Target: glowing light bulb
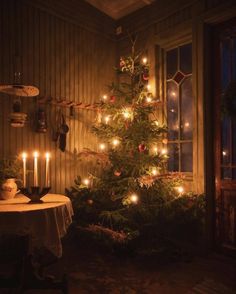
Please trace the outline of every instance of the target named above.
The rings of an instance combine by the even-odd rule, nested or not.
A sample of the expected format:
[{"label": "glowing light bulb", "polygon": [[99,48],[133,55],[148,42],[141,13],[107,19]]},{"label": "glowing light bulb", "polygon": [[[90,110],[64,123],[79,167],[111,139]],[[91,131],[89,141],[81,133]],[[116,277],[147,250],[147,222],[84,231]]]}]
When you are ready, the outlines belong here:
[{"label": "glowing light bulb", "polygon": [[99,146],[100,149],[103,150],[107,147],[106,146],[104,143],[101,143]]},{"label": "glowing light bulb", "polygon": [[222,155],[225,156],[227,155],[227,151],[222,151]]},{"label": "glowing light bulb", "polygon": [[138,196],[134,193],[130,195],[130,198],[131,202],[136,203],[138,202]]},{"label": "glowing light bulb", "polygon": [[149,83],[147,86],[148,91],[149,90],[151,89],[151,85]]},{"label": "glowing light bulb", "polygon": [[107,124],[110,120],[110,116],[108,114],[105,118],[105,123]]},{"label": "glowing light bulb", "polygon": [[123,110],[123,115],[125,119],[127,119],[131,117],[131,113],[130,109],[126,108]]},{"label": "glowing light bulb", "polygon": [[151,101],[152,103],[152,98],[150,96],[146,98],[146,102],[150,103]]},{"label": "glowing light bulb", "polygon": [[103,97],[103,100],[107,100],[107,95],[103,95],[102,99]]},{"label": "glowing light bulb", "polygon": [[48,152],[45,153],[45,158],[48,159],[50,158],[50,153]]},{"label": "glowing light bulb", "polygon": [[176,93],[177,92],[171,91],[171,93],[170,93],[172,97],[176,97],[177,96]]},{"label": "glowing light bulb", "polygon": [[112,143],[114,147],[115,145],[115,148],[118,144],[119,146],[120,141],[117,139],[113,139]]},{"label": "glowing light bulb", "polygon": [[176,111],[173,109],[171,109],[170,112],[174,113]]},{"label": "glowing light bulb", "polygon": [[85,178],[83,181],[83,183],[87,186],[88,186],[90,182],[89,179]]},{"label": "glowing light bulb", "polygon": [[184,126],[187,127],[191,126],[190,125],[190,123],[189,122],[185,122]]},{"label": "glowing light bulb", "polygon": [[156,127],[157,126],[159,126],[159,121],[157,119],[155,122]]},{"label": "glowing light bulb", "polygon": [[146,64],[147,62],[147,58],[145,56],[142,60],[143,64]]},{"label": "glowing light bulb", "polygon": [[166,148],[163,148],[161,151],[162,156],[163,155],[166,155],[168,153]]},{"label": "glowing light bulb", "polygon": [[152,175],[156,176],[158,174],[158,170],[155,168],[153,168],[152,171]]},{"label": "glowing light bulb", "polygon": [[158,154],[156,153],[158,153],[158,149],[157,146],[154,146],[153,149],[154,153]]},{"label": "glowing light bulb", "polygon": [[176,189],[179,194],[183,194],[184,190],[185,189],[181,186],[177,186],[179,187],[176,187]]}]

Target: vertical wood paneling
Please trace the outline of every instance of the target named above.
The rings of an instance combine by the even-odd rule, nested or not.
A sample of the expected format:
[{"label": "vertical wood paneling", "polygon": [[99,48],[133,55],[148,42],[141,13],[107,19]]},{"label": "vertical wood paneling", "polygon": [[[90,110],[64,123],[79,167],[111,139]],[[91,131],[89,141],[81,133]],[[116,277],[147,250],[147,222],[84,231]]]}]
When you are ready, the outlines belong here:
[{"label": "vertical wood paneling", "polygon": [[[58,11],[54,13],[49,9],[40,9],[41,1],[37,1],[37,7],[31,5],[30,1],[2,0],[0,4],[0,38],[1,42],[0,53],[0,84],[13,82],[13,76],[15,69],[15,54],[19,55],[18,69],[22,74],[22,80],[24,84],[37,86],[40,90],[40,97],[46,96],[58,99],[65,98],[69,101],[91,103],[98,101],[103,89],[112,79],[116,43],[107,37],[112,33],[109,26],[107,34],[94,31],[100,26],[102,15],[98,13],[98,19],[94,18],[94,25],[90,23],[88,31],[84,25],[76,24],[75,13],[72,23],[64,17],[60,17],[60,13],[63,9],[62,1]],[[75,110],[74,116],[70,118],[69,109],[61,109],[65,115],[70,129],[67,138],[66,153],[61,152],[52,140],[52,133],[56,126],[56,116],[60,107],[44,105],[47,114],[48,130],[46,134],[36,133],[35,128],[36,113],[38,109],[37,97],[22,98],[22,111],[28,113],[28,124],[23,128],[16,129],[9,126],[9,117],[12,107],[13,97],[0,93],[0,129],[2,136],[0,151],[0,158],[18,155],[25,149],[31,157],[33,151],[37,149],[40,153],[42,158],[41,171],[42,185],[44,181],[44,162],[43,158],[45,151],[50,151],[52,155],[51,167],[52,175],[52,191],[56,193],[64,193],[65,187],[70,187],[73,183],[75,176],[79,174],[85,177],[94,167],[86,162],[78,162],[74,152],[78,152],[87,147],[97,149],[96,140],[90,133],[91,124],[95,117],[95,113],[81,110]],[[84,15],[82,20],[91,19],[91,16]],[[32,170],[32,160],[28,167]],[[95,16],[94,10],[91,14]],[[32,179],[32,172],[29,177]]]}]

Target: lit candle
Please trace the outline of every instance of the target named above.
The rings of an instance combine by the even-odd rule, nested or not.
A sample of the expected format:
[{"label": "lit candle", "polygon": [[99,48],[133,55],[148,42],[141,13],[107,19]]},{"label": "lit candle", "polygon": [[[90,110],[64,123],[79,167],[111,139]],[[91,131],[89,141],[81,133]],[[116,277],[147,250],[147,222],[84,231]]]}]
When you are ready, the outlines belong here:
[{"label": "lit candle", "polygon": [[24,151],[22,154],[23,168],[23,187],[26,187],[26,161],[27,155]]},{"label": "lit candle", "polygon": [[38,158],[39,154],[36,150],[33,154],[34,158],[34,182],[33,180],[34,187],[38,186]]},{"label": "lit candle", "polygon": [[49,171],[50,173],[49,169],[50,153],[47,152],[45,155],[45,187],[50,187],[50,180]]}]

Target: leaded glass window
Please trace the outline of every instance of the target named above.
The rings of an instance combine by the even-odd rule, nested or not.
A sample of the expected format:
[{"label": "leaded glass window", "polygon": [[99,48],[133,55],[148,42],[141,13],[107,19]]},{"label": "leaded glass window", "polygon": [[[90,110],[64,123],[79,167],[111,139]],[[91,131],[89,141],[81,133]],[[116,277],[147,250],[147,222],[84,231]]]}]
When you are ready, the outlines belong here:
[{"label": "leaded glass window", "polygon": [[192,145],[193,133],[193,109],[192,80],[192,44],[187,44],[168,51],[166,51],[166,91],[167,111],[168,139],[168,150],[169,156],[168,167],[168,171],[192,172],[193,166],[193,149]]}]

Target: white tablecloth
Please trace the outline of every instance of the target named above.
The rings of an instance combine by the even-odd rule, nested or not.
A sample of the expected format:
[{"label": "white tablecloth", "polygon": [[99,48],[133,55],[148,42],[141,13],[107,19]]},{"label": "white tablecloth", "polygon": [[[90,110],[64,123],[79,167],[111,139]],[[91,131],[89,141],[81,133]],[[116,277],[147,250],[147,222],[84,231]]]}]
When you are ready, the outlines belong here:
[{"label": "white tablecloth", "polygon": [[73,211],[71,202],[69,198],[65,196],[56,194],[47,194],[42,199],[44,203],[34,204],[28,204],[29,198],[22,195],[19,195],[12,199],[6,200],[0,200],[0,233],[27,234],[31,235],[32,245],[33,249],[45,247],[52,252],[55,256],[60,257],[62,254],[62,248],[61,239],[66,233],[68,227],[72,221]]}]

